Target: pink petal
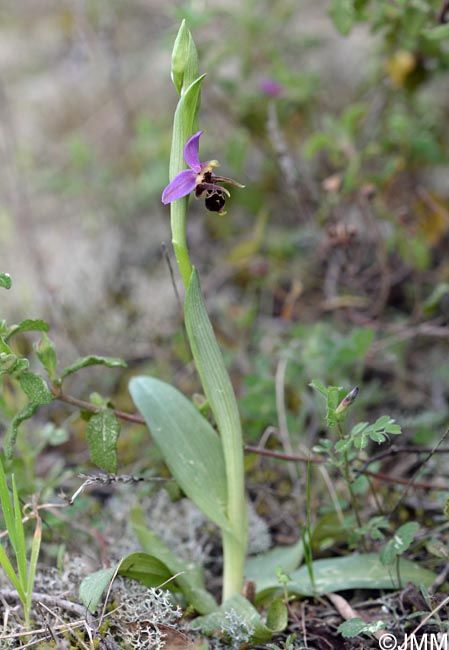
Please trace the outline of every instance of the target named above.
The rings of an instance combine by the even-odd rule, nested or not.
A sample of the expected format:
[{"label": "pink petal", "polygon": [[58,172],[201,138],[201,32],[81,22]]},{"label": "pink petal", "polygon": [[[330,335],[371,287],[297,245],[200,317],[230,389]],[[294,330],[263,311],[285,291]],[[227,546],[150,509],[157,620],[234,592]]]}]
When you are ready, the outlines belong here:
[{"label": "pink petal", "polygon": [[189,138],[185,146],[184,151],[184,156],[185,160],[188,165],[195,173],[199,173],[201,170],[201,163],[199,159],[199,139],[203,132],[202,130],[196,133]]},{"label": "pink petal", "polygon": [[166,204],[170,203],[187,195],[194,190],[196,182],[196,175],[194,171],[190,170],[183,170],[167,185],[162,194],[162,202]]}]

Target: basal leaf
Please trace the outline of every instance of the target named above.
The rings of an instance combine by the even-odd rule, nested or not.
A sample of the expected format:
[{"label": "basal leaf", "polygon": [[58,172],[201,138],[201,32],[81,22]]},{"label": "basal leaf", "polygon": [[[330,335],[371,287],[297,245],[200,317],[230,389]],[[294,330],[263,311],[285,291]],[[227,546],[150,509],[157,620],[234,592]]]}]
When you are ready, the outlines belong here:
[{"label": "basal leaf", "polygon": [[198,617],[191,622],[191,626],[195,629],[199,629],[207,635],[211,635],[220,630],[226,629],[229,624],[229,618],[234,617],[239,621],[244,622],[248,629],[252,631],[252,637],[247,640],[256,643],[263,643],[270,640],[274,631],[269,628],[263,621],[259,613],[251,603],[240,594],[236,594],[227,600],[215,611],[205,616]]},{"label": "basal leaf", "polygon": [[285,574],[289,574],[295,570],[301,564],[303,557],[303,543],[300,541],[295,544],[288,546],[274,548],[265,553],[258,555],[247,560],[245,567],[245,578],[256,582],[257,598],[257,604],[272,592],[273,589],[278,589],[280,584],[276,576],[276,570],[279,566]]},{"label": "basal leaf", "polygon": [[99,570],[83,579],[80,585],[79,592],[80,600],[91,613],[95,613],[103,593],[109,585],[117,570],[117,564],[113,567]]},{"label": "basal leaf", "polygon": [[129,389],[134,402],[144,418],[156,443],[160,450],[173,476],[187,496],[216,524],[222,529],[229,530],[229,524],[226,515],[226,507],[227,497],[225,467],[221,443],[217,434],[207,420],[198,412],[190,401],[176,389],[170,385],[157,379],[149,377],[136,377],[131,380]]},{"label": "basal leaf", "polygon": [[[398,589],[396,572],[383,565],[377,554],[351,555],[351,556],[318,560],[314,561],[313,568],[316,591],[315,593],[319,595],[330,592],[336,592],[349,589]],[[401,579],[404,585],[408,582],[418,585],[430,586],[435,578],[433,573],[408,560],[401,559],[399,567]],[[288,592],[304,595],[313,595],[313,589],[306,566],[290,574],[293,581],[288,584]]]},{"label": "basal leaf", "polygon": [[141,553],[137,552],[127,556],[121,561],[118,574],[136,580],[148,587],[158,587],[165,583],[165,588],[170,589],[176,586],[173,581],[168,582],[172,576],[172,574],[167,566],[156,557],[147,553]]},{"label": "basal leaf", "polygon": [[201,614],[207,614],[216,609],[217,604],[212,596],[205,588],[202,567],[187,563],[173,553],[161,539],[147,526],[141,509],[135,508],[131,514],[131,522],[135,533],[143,549],[151,556],[166,566],[171,576],[175,576],[174,581],[180,588],[188,602]]}]

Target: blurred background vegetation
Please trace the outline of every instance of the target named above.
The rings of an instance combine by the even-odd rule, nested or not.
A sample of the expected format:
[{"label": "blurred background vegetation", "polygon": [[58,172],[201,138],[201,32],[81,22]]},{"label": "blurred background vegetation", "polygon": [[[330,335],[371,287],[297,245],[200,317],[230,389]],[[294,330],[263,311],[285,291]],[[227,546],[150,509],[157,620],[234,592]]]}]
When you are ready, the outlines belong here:
[{"label": "blurred background vegetation", "polygon": [[[4,0],[0,9],[0,74],[1,172],[0,236],[3,270],[13,275],[14,290],[2,293],[1,315],[11,322],[34,316],[47,319],[62,362],[90,353],[120,356],[128,361],[131,372],[149,372],[174,383],[189,395],[199,388],[184,339],[176,296],[161,241],[170,252],[168,210],[159,199],[166,182],[175,92],[169,77],[171,47],[181,20],[185,18],[199,48],[201,71],[206,72],[200,116],[202,159],[220,159],[220,172],[245,184],[246,190],[234,190],[225,218],[205,211],[202,202],[191,201],[188,228],[192,258],[201,271],[206,297],[239,398],[247,442],[257,442],[269,426],[288,430],[295,446],[301,442],[311,446],[323,430],[322,411],[307,384],[315,377],[325,384],[362,387],[356,404],[358,418],[387,412],[402,424],[407,441],[432,441],[440,436],[448,417],[449,212],[448,153],[449,84],[449,38],[444,5],[440,0],[241,0],[170,2],[151,0],[34,0],[20,3]],[[92,389],[109,395],[120,408],[131,409],[124,374],[91,370],[71,382],[72,393],[86,397]],[[123,463],[133,459],[126,433],[121,448]],[[55,405],[49,417],[60,425],[62,416]],[[25,353],[30,346],[29,338],[21,341]]]}]

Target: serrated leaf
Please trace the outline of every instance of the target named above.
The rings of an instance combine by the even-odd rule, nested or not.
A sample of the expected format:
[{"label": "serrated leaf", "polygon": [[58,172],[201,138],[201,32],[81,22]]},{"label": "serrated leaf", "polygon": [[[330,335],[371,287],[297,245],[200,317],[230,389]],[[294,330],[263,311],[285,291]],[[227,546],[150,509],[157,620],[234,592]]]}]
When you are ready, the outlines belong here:
[{"label": "serrated leaf", "polygon": [[117,570],[117,564],[113,567],[99,570],[83,579],[80,585],[79,592],[80,599],[83,604],[91,613],[95,613],[103,593],[106,590],[114,576]]},{"label": "serrated leaf", "polygon": [[29,402],[15,415],[11,422],[10,428],[7,433],[4,442],[4,447],[5,455],[8,460],[11,460],[18,433],[18,429],[21,423],[32,417],[40,405],[33,402]]},{"label": "serrated leaf", "polygon": [[79,370],[86,367],[96,365],[103,365],[110,368],[126,368],[127,366],[126,362],[119,358],[91,355],[77,359],[74,363],[64,369],[61,375],[62,379]]},{"label": "serrated leaf", "polygon": [[7,273],[0,273],[0,288],[10,289],[12,285],[12,283],[11,276]]},{"label": "serrated leaf", "polygon": [[38,331],[49,332],[49,325],[44,320],[40,319],[26,319],[20,323],[11,327],[5,339],[7,342],[13,336],[20,332],[31,331]]},{"label": "serrated leaf", "polygon": [[203,572],[201,567],[186,562],[174,554],[167,546],[146,524],[142,510],[135,507],[131,513],[131,521],[133,529],[143,549],[150,555],[166,566],[171,576],[176,576],[174,580],[183,593],[187,601],[201,614],[207,614],[215,610],[217,605],[212,595],[205,589]]},{"label": "serrated leaf", "polygon": [[100,468],[109,473],[115,474],[117,470],[117,442],[120,432],[120,422],[113,412],[109,410],[104,410],[91,417],[87,425],[86,433],[90,456],[93,462]]},{"label": "serrated leaf", "polygon": [[31,402],[34,402],[39,405],[45,405],[51,403],[53,396],[44,378],[34,373],[28,371],[22,373],[19,378],[19,382],[23,390]]},{"label": "serrated leaf", "polygon": [[207,420],[199,413],[188,399],[172,386],[155,378],[149,377],[135,377],[130,381],[129,389],[135,405],[143,416],[156,443],[162,454],[171,473],[187,496],[215,523],[221,528],[231,532],[226,514],[227,495],[225,466],[222,447],[219,437]]}]

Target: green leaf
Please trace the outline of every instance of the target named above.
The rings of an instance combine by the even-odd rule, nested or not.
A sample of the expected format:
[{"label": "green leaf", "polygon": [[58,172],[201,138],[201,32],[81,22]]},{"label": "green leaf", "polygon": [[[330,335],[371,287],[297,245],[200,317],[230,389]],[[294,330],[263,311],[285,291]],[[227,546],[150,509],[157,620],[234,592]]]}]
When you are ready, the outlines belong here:
[{"label": "green leaf", "polygon": [[83,368],[94,365],[103,365],[110,368],[126,368],[127,366],[126,362],[120,358],[96,356],[97,355],[91,355],[77,359],[74,363],[64,369],[61,375],[62,379],[75,372]]},{"label": "green leaf", "polygon": [[0,546],[0,564],[4,570],[8,578],[18,593],[20,600],[24,605],[26,601],[26,596],[23,588],[15,572],[14,568],[9,559],[1,543]]},{"label": "green leaf", "polygon": [[148,587],[158,587],[167,582],[165,586],[168,589],[172,589],[176,584],[172,581],[168,582],[173,575],[167,566],[156,557],[147,553],[136,552],[127,556],[121,561],[118,574],[136,580]]},{"label": "green leaf", "polygon": [[[192,135],[199,108],[199,102],[201,85],[206,75],[204,74],[193,81],[185,91],[178,102],[174,117],[173,134],[169,170],[170,181],[182,170],[186,167],[183,153],[185,144],[190,136]],[[185,202],[181,200],[173,203],[171,208]]]},{"label": "green leaf", "polygon": [[205,513],[207,517],[221,528],[229,530],[229,523],[226,514],[227,492],[224,458],[220,439],[208,421],[203,418],[188,399],[172,386],[154,378],[148,377],[135,377],[130,382],[129,389],[134,402],[144,418],[157,445],[160,450],[171,473],[187,496]]},{"label": "green leaf", "polygon": [[80,585],[79,592],[80,599],[83,604],[91,613],[95,613],[103,593],[113,579],[116,573],[118,564],[113,567],[99,570],[83,579]]},{"label": "green leaf", "polygon": [[274,599],[270,604],[267,614],[266,624],[269,629],[276,633],[281,632],[286,629],[288,622],[288,610],[283,600],[279,599]]},{"label": "green leaf", "polygon": [[[204,391],[214,415],[221,438],[226,465],[227,476],[231,479],[228,485],[228,491],[240,496],[244,502],[244,466],[242,433],[239,413],[235,394],[205,306],[196,269],[194,268],[185,298],[185,320],[188,336],[196,366]],[[246,511],[242,502],[243,514],[242,526],[246,526]],[[228,495],[230,503],[233,499],[232,495]],[[242,529],[242,535],[246,536]]]},{"label": "green leaf", "polygon": [[34,345],[34,347],[37,357],[48,373],[49,377],[53,380],[55,376],[57,362],[55,346],[45,332],[44,332],[41,337],[40,341]]},{"label": "green leaf", "polygon": [[233,388],[207,312],[201,290],[197,270],[193,269],[185,297],[184,312],[186,329],[197,371],[200,377],[203,389],[215,418],[220,435],[226,472],[227,498],[227,514],[231,529],[229,536],[224,530],[223,542],[224,556],[230,559],[225,564],[223,587],[224,599],[241,590],[243,582],[243,574],[247,543],[247,515],[244,483],[245,477],[242,433],[239,413]]},{"label": "green leaf", "polygon": [[[314,561],[313,566],[316,594],[320,595],[329,592],[335,592],[352,589],[395,589],[399,588],[395,573],[382,564],[378,555],[374,554],[352,555],[346,557],[325,559]],[[409,581],[416,585],[430,586],[435,578],[433,573],[405,559],[401,559],[399,564],[401,579],[404,585]],[[314,593],[306,565],[291,574],[292,581],[288,586],[289,592],[301,595],[313,595]]]},{"label": "green leaf", "polygon": [[162,540],[147,527],[142,510],[138,508],[134,508],[131,514],[131,522],[135,533],[140,543],[144,550],[168,568],[171,577],[176,575],[175,582],[183,593],[187,601],[201,614],[207,614],[215,610],[217,605],[213,597],[204,587],[204,580],[202,568],[185,562],[171,551]]},{"label": "green leaf", "polygon": [[338,419],[336,412],[336,410],[341,400],[340,394],[343,388],[341,387],[330,386],[326,387],[317,380],[313,380],[308,385],[324,396],[326,400],[326,421],[328,426],[331,427],[336,426]]},{"label": "green leaf", "polygon": [[327,399],[328,393],[328,389],[322,383],[317,380],[312,380],[309,384],[309,386],[313,388],[315,390],[320,393]]},{"label": "green leaf", "polygon": [[423,36],[429,40],[436,42],[445,40],[449,38],[449,24],[443,24],[431,29],[425,30],[423,32]]},{"label": "green leaf", "polygon": [[347,36],[350,32],[354,24],[355,16],[352,0],[331,0],[330,9],[329,7],[328,13],[336,28],[342,36]]},{"label": "green leaf", "polygon": [[12,373],[17,368],[18,358],[14,353],[0,352],[0,374],[8,374]]},{"label": "green leaf", "polygon": [[185,20],[183,20],[179,29],[174,45],[172,53],[171,72],[172,80],[179,95],[181,95],[199,76],[199,65],[196,47],[190,32],[186,26]]},{"label": "green leaf", "polygon": [[228,599],[215,611],[205,616],[201,616],[195,619],[191,622],[191,626],[195,629],[199,629],[207,635],[212,635],[217,631],[228,625],[229,620],[229,615],[237,615],[239,620],[245,623],[249,629],[254,630],[251,639],[251,643],[263,643],[270,640],[274,631],[270,629],[263,622],[258,612],[250,602],[240,594],[236,594]]},{"label": "green leaf", "polygon": [[[329,592],[335,592],[352,589],[398,589],[396,572],[383,565],[377,553],[360,555],[355,554],[346,557],[330,558],[313,561],[313,571],[316,591],[313,590],[307,566],[303,566],[298,570],[290,572],[291,581],[287,585],[289,593],[293,594],[310,596],[315,594],[319,595]],[[433,573],[405,559],[400,559],[400,575],[404,584],[409,581],[415,584],[429,586],[435,578]],[[255,577],[257,593],[261,586],[265,593],[276,591],[282,593],[278,580],[274,575],[270,584],[263,576],[260,581]]]},{"label": "green leaf", "polygon": [[10,329],[5,339],[7,342],[13,336],[20,332],[29,331],[38,331],[49,332],[49,325],[44,321],[40,319],[26,319],[17,325],[13,325]]},{"label": "green leaf", "polygon": [[3,516],[6,528],[10,537],[10,540],[14,548],[15,542],[15,526],[13,502],[8,487],[3,465],[0,459],[0,501],[2,508]]},{"label": "green leaf", "polygon": [[40,550],[42,537],[42,522],[39,516],[36,520],[36,525],[32,543],[28,570],[26,595],[28,612],[30,611],[32,602],[33,590]]},{"label": "green leaf", "polygon": [[409,522],[401,526],[395,533],[393,539],[390,540],[382,550],[380,554],[381,562],[385,565],[390,565],[395,561],[396,557],[402,555],[409,547],[413,540],[415,534],[419,529],[420,525],[416,522]]},{"label": "green leaf", "polygon": [[24,526],[22,520],[22,512],[19,499],[14,474],[11,478],[12,484],[14,510],[14,523],[15,527],[14,538],[14,549],[16,557],[16,561],[18,570],[18,575],[20,583],[25,591],[27,584],[27,556],[25,539]]},{"label": "green leaf", "polygon": [[289,574],[296,569],[302,561],[303,557],[303,544],[301,540],[295,544],[283,547],[276,547],[265,553],[256,556],[246,561],[245,568],[245,575],[246,579],[254,581],[256,585],[257,597],[257,603],[264,599],[274,588],[279,589],[279,582],[276,576],[276,571],[279,566],[285,574]]},{"label": "green leaf", "polygon": [[32,402],[28,402],[14,417],[11,422],[10,428],[7,433],[4,442],[5,457],[9,460],[13,457],[13,449],[15,445],[18,433],[18,429],[21,423],[26,420],[31,418],[39,407],[39,404]]},{"label": "green leaf", "polygon": [[7,273],[0,273],[0,288],[10,289],[12,285],[12,283],[11,276]]},{"label": "green leaf", "polygon": [[383,621],[379,621],[368,623],[360,618],[356,617],[340,624],[337,630],[344,638],[352,638],[357,636],[360,634],[372,635],[381,630],[385,629],[386,625]]},{"label": "green leaf", "polygon": [[53,396],[44,378],[34,373],[28,371],[22,373],[19,378],[19,381],[22,389],[30,400],[30,401],[40,405],[45,405],[51,403]]},{"label": "green leaf", "polygon": [[117,471],[117,442],[121,428],[119,420],[111,410],[103,410],[89,419],[86,432],[90,455],[93,462],[100,468],[109,473],[115,474]]}]

